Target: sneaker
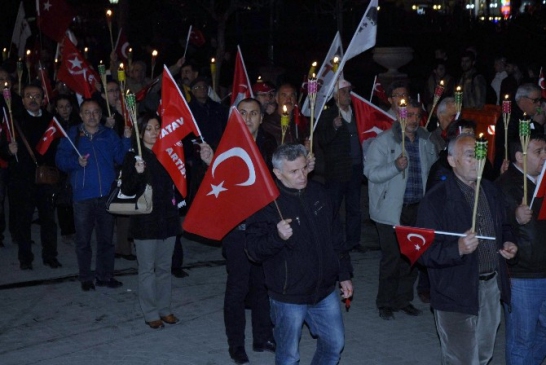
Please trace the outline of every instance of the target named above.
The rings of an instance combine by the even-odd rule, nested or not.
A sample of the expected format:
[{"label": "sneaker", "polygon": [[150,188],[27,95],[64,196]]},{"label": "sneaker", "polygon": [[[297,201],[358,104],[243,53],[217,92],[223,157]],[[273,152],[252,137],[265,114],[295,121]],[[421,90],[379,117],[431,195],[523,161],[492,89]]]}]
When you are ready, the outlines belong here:
[{"label": "sneaker", "polygon": [[117,288],[123,285],[123,283],[119,281],[114,278],[111,278],[111,279],[104,281],[97,279],[96,282],[96,286],[103,287],[113,288]]}]

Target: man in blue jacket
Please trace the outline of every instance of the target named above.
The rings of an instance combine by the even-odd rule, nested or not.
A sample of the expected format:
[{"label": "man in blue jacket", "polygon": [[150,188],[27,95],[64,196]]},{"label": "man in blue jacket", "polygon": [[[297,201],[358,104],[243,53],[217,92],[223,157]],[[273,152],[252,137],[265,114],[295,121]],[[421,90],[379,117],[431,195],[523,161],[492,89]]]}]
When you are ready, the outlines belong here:
[{"label": "man in blue jacket", "polygon": [[307,323],[312,334],[318,338],[317,348],[312,364],[338,364],[344,345],[344,328],[336,285],[340,281],[342,297],[349,298],[354,294],[351,279],[352,271],[348,249],[344,242],[340,222],[325,190],[317,183],[308,181],[307,176],[309,172],[306,149],[303,145],[283,144],[274,152],[272,159],[273,168],[280,194],[275,203],[270,204],[247,220],[247,236],[246,247],[249,257],[256,262],[263,262],[265,281],[269,296],[276,343],[276,364],[295,364],[299,362],[299,346],[303,322]]},{"label": "man in blue jacket", "polygon": [[102,109],[95,100],[83,100],[80,109],[80,113],[83,123],[70,129],[68,136],[79,152],[79,156],[67,138],[62,138],[57,151],[56,160],[57,166],[68,174],[73,191],[73,197],[74,219],[76,231],[76,251],[79,269],[79,278],[83,292],[95,289],[91,268],[92,251],[90,243],[93,229],[96,229],[97,247],[95,276],[97,286],[105,286],[111,288],[117,288],[123,284],[113,277],[114,271],[115,249],[113,242],[114,216],[107,212],[106,204],[112,184],[116,176],[115,164],[122,165],[125,154],[130,148],[131,129],[126,126],[123,138],[119,138],[115,131],[100,124]]},{"label": "man in blue jacket", "polygon": [[[443,364],[477,365],[489,363],[493,355],[495,340],[501,317],[501,302],[510,303],[510,289],[508,283],[507,266],[505,260],[513,258],[517,251],[510,225],[505,218],[501,194],[488,180],[481,180],[478,202],[475,232],[471,231],[474,200],[477,177],[477,165],[475,157],[475,136],[468,134],[462,134],[450,141],[448,148],[448,161],[453,170],[443,184],[438,184],[426,194],[420,203],[416,226],[455,233],[465,233],[464,237],[436,235],[432,244],[422,255],[421,262],[427,267],[431,284],[430,297],[442,350]],[[496,238],[492,240],[478,238],[477,235]]]}]

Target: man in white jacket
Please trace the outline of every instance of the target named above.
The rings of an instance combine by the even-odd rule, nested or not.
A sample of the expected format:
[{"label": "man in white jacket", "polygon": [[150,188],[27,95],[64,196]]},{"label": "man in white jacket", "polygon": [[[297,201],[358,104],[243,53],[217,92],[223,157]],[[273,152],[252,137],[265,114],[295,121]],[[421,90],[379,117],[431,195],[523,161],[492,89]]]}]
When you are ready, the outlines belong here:
[{"label": "man in white jacket", "polygon": [[422,313],[410,303],[413,299],[413,287],[418,273],[410,267],[409,261],[402,257],[393,227],[395,225],[414,225],[419,204],[425,192],[426,181],[430,168],[437,158],[437,154],[434,145],[430,140],[430,133],[419,126],[422,109],[418,101],[408,100],[405,132],[405,152],[402,151],[402,135],[401,124],[397,119],[392,128],[380,134],[369,147],[364,166],[364,172],[368,180],[371,219],[376,222],[382,254],[380,265],[378,293],[376,299],[380,317],[386,320],[394,319],[394,312],[401,310],[409,315],[416,316]]}]

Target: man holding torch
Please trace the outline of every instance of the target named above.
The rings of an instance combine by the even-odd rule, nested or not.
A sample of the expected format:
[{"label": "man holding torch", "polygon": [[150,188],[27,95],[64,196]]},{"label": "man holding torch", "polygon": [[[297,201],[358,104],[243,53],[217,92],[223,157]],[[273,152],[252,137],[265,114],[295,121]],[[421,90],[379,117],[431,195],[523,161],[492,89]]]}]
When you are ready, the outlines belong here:
[{"label": "man holding torch", "polygon": [[[517,251],[510,225],[505,219],[505,214],[501,193],[487,180],[481,181],[478,161],[486,156],[486,141],[476,141],[474,135],[462,134],[448,144],[448,161],[453,170],[444,183],[436,185],[422,200],[419,208],[416,226],[457,233],[466,233],[464,237],[436,235],[432,244],[421,256],[420,262],[427,267],[431,285],[430,295],[442,352],[442,364],[488,364],[492,359],[496,335],[501,319],[501,301],[511,303],[506,260],[514,257]],[[477,217],[473,231],[473,215]]]}]

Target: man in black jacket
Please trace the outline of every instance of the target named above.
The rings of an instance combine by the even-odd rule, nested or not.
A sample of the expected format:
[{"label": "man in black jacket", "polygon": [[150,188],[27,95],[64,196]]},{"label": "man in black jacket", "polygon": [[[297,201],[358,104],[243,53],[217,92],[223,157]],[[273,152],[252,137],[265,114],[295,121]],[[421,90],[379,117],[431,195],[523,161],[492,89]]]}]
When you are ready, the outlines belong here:
[{"label": "man in black jacket", "polygon": [[[510,225],[505,220],[501,194],[490,181],[482,180],[478,198],[476,227],[474,233],[471,228],[477,177],[477,165],[475,157],[475,136],[462,133],[448,144],[448,161],[454,170],[448,176],[445,182],[436,186],[424,196],[420,204],[416,226],[455,233],[464,233],[464,237],[436,235],[432,244],[422,255],[421,261],[428,269],[431,285],[430,296],[442,349],[443,363],[464,365],[471,364],[487,364],[492,359],[496,335],[501,319],[501,299],[506,303],[510,303],[507,267],[505,260],[513,258],[517,251]],[[496,239],[482,239],[483,236]]]},{"label": "man in black jacket", "polygon": [[535,198],[533,206],[527,205],[532,202],[538,178],[546,161],[546,142],[544,134],[532,134],[527,151],[527,204],[523,204],[523,163],[524,157],[520,140],[515,140],[509,144],[511,163],[506,172],[500,176],[496,183],[502,191],[502,195],[508,217],[516,235],[518,247],[518,259],[513,263],[509,262],[510,280],[512,297],[511,306],[505,306],[506,332],[506,363],[511,365],[522,364],[541,364],[546,356],[546,247],[544,240],[546,236],[546,220],[539,220],[538,217],[544,198]]},{"label": "man in black jacket", "polygon": [[351,279],[352,269],[348,252],[349,248],[345,246],[339,221],[324,189],[317,183],[307,181],[308,170],[307,152],[302,145],[286,144],[280,146],[273,155],[272,162],[280,194],[275,203],[270,204],[248,219],[246,248],[250,259],[263,263],[266,284],[270,300],[276,345],[276,364],[298,363],[299,359],[299,345],[303,322],[307,323],[312,334],[318,338],[317,350],[312,363],[337,364],[344,346],[344,329],[336,286],[339,280],[343,298],[349,298],[354,294]]},{"label": "man in black jacket", "polygon": [[[53,185],[35,184],[35,174],[37,165],[44,165],[55,166],[55,154],[58,141],[54,141],[48,150],[43,156],[36,151],[36,146],[47,129],[52,118],[51,114],[41,108],[44,93],[40,85],[29,84],[22,89],[23,110],[13,110],[15,127],[15,140],[8,141],[4,133],[0,146],[0,156],[8,162],[9,181],[8,186],[8,198],[15,204],[10,204],[11,214],[15,217],[13,237],[19,246],[18,255],[21,270],[31,270],[34,257],[31,246],[31,228],[33,213],[37,209],[40,222],[40,239],[42,246],[42,258],[44,265],[54,268],[62,267],[57,258],[57,226],[54,219],[54,206],[51,198],[54,192]],[[28,144],[28,149],[25,145],[22,133]]]}]

